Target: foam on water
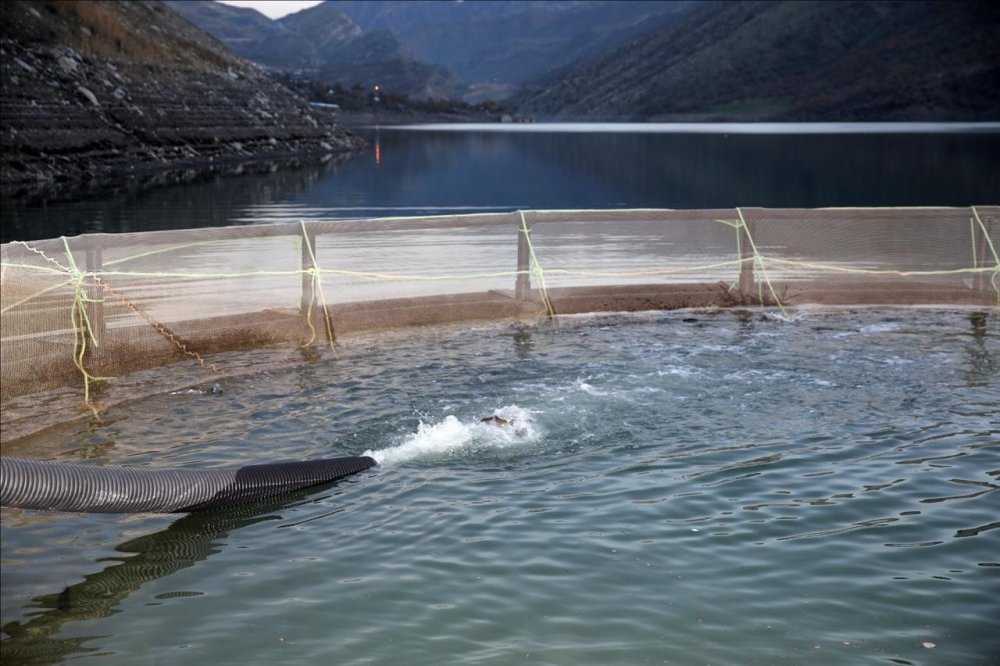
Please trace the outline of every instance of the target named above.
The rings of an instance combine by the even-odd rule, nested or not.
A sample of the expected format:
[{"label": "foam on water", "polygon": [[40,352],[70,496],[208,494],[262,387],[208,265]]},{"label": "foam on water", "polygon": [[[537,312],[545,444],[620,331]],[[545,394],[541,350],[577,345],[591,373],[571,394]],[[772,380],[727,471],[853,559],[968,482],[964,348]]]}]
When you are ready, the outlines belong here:
[{"label": "foam on water", "polygon": [[463,421],[451,414],[440,421],[433,423],[420,422],[416,432],[405,435],[399,444],[386,448],[365,451],[363,455],[373,458],[381,465],[390,465],[417,460],[438,458],[466,452],[470,453],[486,449],[499,449],[531,444],[540,438],[541,432],[529,411],[513,404],[494,410],[493,414],[506,420],[512,425],[503,427],[481,422],[479,418]]},{"label": "foam on water", "polygon": [[694,367],[674,364],[668,364],[661,369],[656,371],[657,376],[661,377],[671,375],[683,378],[688,378],[699,374],[698,370]]},{"label": "foam on water", "polygon": [[608,392],[600,390],[583,380],[578,380],[577,385],[580,391],[582,391],[591,395],[602,397],[608,396],[610,394]]},{"label": "foam on water", "polygon": [[795,323],[801,321],[805,315],[803,311],[791,312],[766,312],[761,313],[761,319],[768,321],[776,321],[786,323]]},{"label": "foam on water", "polygon": [[880,333],[893,332],[900,329],[900,324],[897,322],[881,322],[873,324],[865,325],[860,327],[860,331],[863,333]]}]

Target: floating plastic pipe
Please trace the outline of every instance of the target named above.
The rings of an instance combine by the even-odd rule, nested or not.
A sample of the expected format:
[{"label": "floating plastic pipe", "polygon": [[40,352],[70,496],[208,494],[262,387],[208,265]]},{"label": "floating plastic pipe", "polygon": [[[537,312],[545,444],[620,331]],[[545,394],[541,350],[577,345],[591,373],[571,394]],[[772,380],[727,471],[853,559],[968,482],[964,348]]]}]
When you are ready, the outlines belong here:
[{"label": "floating plastic pipe", "polygon": [[0,459],[0,503],[3,507],[101,513],[158,513],[193,512],[269,499],[282,494],[330,482],[376,465],[376,460],[366,456],[217,468],[108,467],[13,458],[2,455]]}]

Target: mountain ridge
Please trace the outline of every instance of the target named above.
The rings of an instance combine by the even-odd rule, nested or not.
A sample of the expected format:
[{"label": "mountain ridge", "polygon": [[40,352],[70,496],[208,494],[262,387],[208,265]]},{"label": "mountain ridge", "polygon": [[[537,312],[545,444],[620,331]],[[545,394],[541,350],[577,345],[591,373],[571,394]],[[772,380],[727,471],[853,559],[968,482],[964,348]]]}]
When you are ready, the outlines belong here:
[{"label": "mountain ridge", "polygon": [[[590,57],[619,44],[653,24],[668,21],[697,4],[695,0],[624,0],[604,3],[596,0],[427,2],[422,0],[369,3],[349,0],[330,0],[273,21],[259,14],[253,22],[239,9],[206,0],[166,0],[169,6],[226,43],[240,55],[263,65],[348,86],[356,83],[371,89],[374,85],[420,98],[445,97],[472,99],[505,98],[523,82]],[[293,34],[299,43],[288,43]]]},{"label": "mountain ridge", "polygon": [[[326,79],[331,83],[340,82],[349,86],[358,82],[368,89],[376,84],[419,98],[459,96],[464,89],[447,68],[419,61],[390,31],[363,31],[331,1],[273,20],[251,9],[233,7],[208,0],[165,0],[167,6],[224,42],[239,55],[264,66],[303,76]],[[257,14],[252,19],[245,12]]]},{"label": "mountain ridge", "polygon": [[436,2],[429,0],[394,1],[373,3],[362,0],[328,0],[364,30],[390,29],[420,60],[449,67],[459,79],[468,83],[493,82],[519,84],[571,63],[595,55],[640,33],[643,23],[668,21],[698,4],[688,0],[620,0],[613,2],[594,0],[506,0],[451,2]]},{"label": "mountain ridge", "polygon": [[906,2],[730,2],[699,6],[663,29],[644,34],[612,52],[576,68],[555,83],[535,86],[510,102],[521,112],[559,119],[860,121],[865,120],[986,120],[1000,117],[997,83],[1000,79],[1000,48],[994,36],[1000,29],[1000,11],[983,2],[936,3],[913,0]]}]

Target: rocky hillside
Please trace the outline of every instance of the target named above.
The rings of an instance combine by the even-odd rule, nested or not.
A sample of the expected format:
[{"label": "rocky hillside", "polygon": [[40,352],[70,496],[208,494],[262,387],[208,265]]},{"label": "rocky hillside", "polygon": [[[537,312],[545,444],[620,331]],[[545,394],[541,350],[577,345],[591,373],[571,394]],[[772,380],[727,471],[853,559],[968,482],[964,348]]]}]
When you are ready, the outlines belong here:
[{"label": "rocky hillside", "polygon": [[308,156],[318,158],[359,148],[361,141],[339,129],[334,118],[291,93],[156,0],[112,1],[5,0],[0,6],[0,187],[5,196],[35,194],[74,196],[87,189],[143,178],[191,177],[255,163]]},{"label": "rocky hillside", "polygon": [[422,99],[459,97],[464,88],[447,68],[420,61],[388,30],[363,31],[347,16],[339,10],[339,4],[330,2],[273,20],[251,9],[233,7],[208,0],[166,0],[167,6],[219,39],[240,56],[270,68],[348,86],[359,84],[370,90],[377,83],[384,89]]},{"label": "rocky hillside", "polygon": [[421,60],[449,67],[461,80],[471,83],[495,83],[516,85],[542,76],[573,63],[609,51],[632,37],[682,15],[698,3],[687,0],[498,0],[463,2],[333,0],[327,3],[345,14],[364,31],[389,30]]},{"label": "rocky hillside", "polygon": [[370,89],[376,82],[384,89],[418,98],[463,98],[469,102],[503,99],[523,83],[608,51],[644,31],[680,16],[698,3],[693,0],[503,0],[456,2],[408,0],[367,1],[331,0],[273,21],[251,10],[234,8],[207,0],[168,0],[169,6],[221,40],[240,55],[258,63],[349,87],[357,83]]},{"label": "rocky hillside", "polygon": [[1000,5],[984,2],[905,1],[719,2],[703,3],[670,24],[640,36],[614,52],[575,69],[555,83],[540,86],[512,103],[521,111],[542,117],[662,120],[791,120],[799,121],[1000,120]]}]

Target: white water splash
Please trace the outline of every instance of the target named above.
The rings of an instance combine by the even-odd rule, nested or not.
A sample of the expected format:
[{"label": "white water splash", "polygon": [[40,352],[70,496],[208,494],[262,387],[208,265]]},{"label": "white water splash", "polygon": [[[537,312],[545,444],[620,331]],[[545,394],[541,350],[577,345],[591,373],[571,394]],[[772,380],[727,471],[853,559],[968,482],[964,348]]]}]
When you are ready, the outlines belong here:
[{"label": "white water splash", "polygon": [[900,329],[900,324],[896,322],[882,322],[859,327],[860,331],[867,334],[891,332],[896,331]]},{"label": "white water splash", "polygon": [[608,392],[600,390],[588,383],[582,380],[578,380],[577,384],[577,388],[582,391],[591,395],[601,397],[605,397],[610,395]]},{"label": "white water splash", "polygon": [[491,413],[506,420],[512,425],[503,427],[480,422],[479,418],[468,421],[461,420],[451,414],[437,423],[420,423],[416,432],[405,436],[400,444],[386,448],[365,451],[363,455],[371,457],[382,466],[422,459],[435,458],[456,454],[465,451],[472,452],[485,449],[498,449],[529,444],[538,440],[540,433],[530,412],[515,405],[510,405],[495,410]]},{"label": "white water splash", "polygon": [[665,365],[662,370],[658,370],[656,374],[661,377],[671,375],[686,378],[699,374],[699,371],[695,368],[691,366],[671,365]]},{"label": "white water splash", "polygon": [[764,311],[761,316],[764,320],[777,321],[785,323],[795,323],[803,319],[805,313],[799,312],[776,312]]}]

